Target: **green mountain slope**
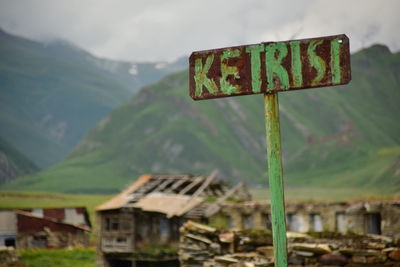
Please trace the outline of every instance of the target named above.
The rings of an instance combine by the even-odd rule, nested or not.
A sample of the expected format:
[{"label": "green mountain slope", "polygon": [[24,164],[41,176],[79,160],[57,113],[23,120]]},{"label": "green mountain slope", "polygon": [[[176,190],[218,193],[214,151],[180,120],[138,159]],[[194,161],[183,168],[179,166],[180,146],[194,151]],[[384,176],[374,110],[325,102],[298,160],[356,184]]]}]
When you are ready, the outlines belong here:
[{"label": "green mountain slope", "polygon": [[[208,173],[215,168],[220,170],[223,176],[233,180],[243,180],[250,184],[265,184],[266,155],[265,148],[265,134],[262,96],[258,95],[194,102],[188,96],[188,72],[181,72],[167,77],[155,84],[144,88],[129,102],[115,109],[91,130],[66,160],[43,172],[9,184],[4,188],[74,192],[113,192],[122,187],[138,174],[175,172]],[[346,86],[297,91],[279,94],[285,178],[288,185],[306,185],[343,187],[350,186],[360,186],[400,190],[400,126],[398,117],[400,113],[400,53],[393,54],[384,46],[376,45],[352,55],[353,82]]]},{"label": "green mountain slope", "polygon": [[7,182],[18,176],[24,175],[36,172],[39,170],[37,166],[23,155],[14,148],[4,140],[0,138],[0,182],[2,183]]},{"label": "green mountain slope", "polygon": [[42,168],[50,166],[65,157],[87,131],[91,128],[103,117],[114,108],[132,96],[139,88],[148,83],[156,81],[167,73],[184,67],[182,60],[165,66],[155,63],[143,63],[139,64],[100,59],[68,43],[59,41],[48,44],[43,44],[8,34],[0,30],[0,136],[6,140]]}]

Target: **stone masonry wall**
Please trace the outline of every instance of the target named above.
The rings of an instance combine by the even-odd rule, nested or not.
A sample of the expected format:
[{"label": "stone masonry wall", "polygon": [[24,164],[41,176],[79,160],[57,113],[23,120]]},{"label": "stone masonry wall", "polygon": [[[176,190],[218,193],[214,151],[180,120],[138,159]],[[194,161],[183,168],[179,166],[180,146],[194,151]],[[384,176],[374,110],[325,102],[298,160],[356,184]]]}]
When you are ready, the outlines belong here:
[{"label": "stone masonry wall", "polygon": [[[263,230],[222,230],[189,221],[181,227],[179,258],[182,267],[235,267],[274,266],[274,261],[271,232]],[[373,266],[387,266],[400,267],[400,245],[395,243],[392,238],[375,235],[342,234],[333,232],[309,233],[292,233],[288,232],[288,263],[290,267],[305,266],[343,266],[350,267]]]},{"label": "stone masonry wall", "polygon": [[2,246],[4,247],[0,247],[0,267],[26,267],[26,265],[21,262],[18,255],[13,247],[6,247]]},{"label": "stone masonry wall", "polygon": [[[286,203],[287,225],[287,229],[294,232],[325,231],[351,232],[361,234],[373,233],[392,237],[396,240],[400,240],[400,201],[365,201],[363,202],[348,202],[326,203],[322,202],[298,203]],[[270,212],[271,208],[269,202],[246,202],[244,203],[225,203],[220,206],[220,210],[209,218],[210,224],[219,227],[220,226],[239,229],[244,228],[254,228],[267,229],[271,230],[270,225]],[[375,224],[375,228],[371,224]]]}]

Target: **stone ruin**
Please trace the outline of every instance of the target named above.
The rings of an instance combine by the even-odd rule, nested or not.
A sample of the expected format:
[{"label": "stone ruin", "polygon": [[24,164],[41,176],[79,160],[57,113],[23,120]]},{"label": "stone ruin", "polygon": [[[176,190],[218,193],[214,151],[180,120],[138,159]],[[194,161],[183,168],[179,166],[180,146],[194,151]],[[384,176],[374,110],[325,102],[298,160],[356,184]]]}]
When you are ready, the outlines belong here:
[{"label": "stone ruin", "polygon": [[[182,267],[237,267],[274,266],[274,261],[271,232],[266,230],[249,229],[233,230],[219,229],[190,221],[181,226],[180,233],[179,259]],[[343,266],[350,267],[373,266],[400,266],[400,243],[389,237],[378,235],[362,235],[351,233],[346,234],[335,232],[320,232],[298,233],[288,232],[288,265],[292,267],[303,266]]]},{"label": "stone ruin", "polygon": [[18,255],[13,247],[0,246],[0,267],[26,267],[26,265],[21,262]]}]

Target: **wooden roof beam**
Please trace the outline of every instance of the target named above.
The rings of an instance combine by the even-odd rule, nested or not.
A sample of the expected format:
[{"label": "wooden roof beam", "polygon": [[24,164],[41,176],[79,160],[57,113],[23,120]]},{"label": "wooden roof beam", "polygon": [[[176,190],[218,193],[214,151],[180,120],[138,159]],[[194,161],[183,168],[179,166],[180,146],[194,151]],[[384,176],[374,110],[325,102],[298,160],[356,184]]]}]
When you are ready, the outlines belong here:
[{"label": "wooden roof beam", "polygon": [[178,193],[178,194],[183,195],[190,191],[191,190],[205,179],[204,177],[196,177],[193,182],[189,184]]},{"label": "wooden roof beam", "polygon": [[175,182],[172,186],[169,187],[165,192],[171,193],[175,193],[174,191],[180,187],[180,186],[189,181],[191,180],[187,177],[183,177],[185,178],[182,178],[176,181]]},{"label": "wooden roof beam", "polygon": [[215,169],[205,180],[204,182],[196,191],[192,196],[192,198],[198,197],[211,183],[217,176],[218,173]]}]

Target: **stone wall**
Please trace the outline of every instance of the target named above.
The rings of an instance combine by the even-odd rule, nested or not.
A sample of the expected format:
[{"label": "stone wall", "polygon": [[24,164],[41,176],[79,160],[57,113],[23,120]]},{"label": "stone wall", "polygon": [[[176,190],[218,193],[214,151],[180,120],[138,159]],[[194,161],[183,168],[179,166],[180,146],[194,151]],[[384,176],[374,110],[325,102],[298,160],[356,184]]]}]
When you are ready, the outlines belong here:
[{"label": "stone wall", "polygon": [[87,232],[83,231],[75,233],[61,232],[54,232],[46,228],[44,230],[39,232],[33,233],[19,233],[17,236],[17,248],[22,249],[45,248],[63,248],[79,246],[85,246],[85,247],[89,245],[89,235]]},{"label": "stone wall", "polygon": [[[233,267],[274,266],[274,260],[272,242],[272,236],[269,231],[252,229],[244,230],[222,230],[189,221],[181,229],[179,256],[181,267]],[[400,266],[400,245],[395,243],[392,238],[376,235],[343,234],[332,232],[308,233],[309,234],[288,232],[288,266],[345,266],[350,267],[373,266]]]},{"label": "stone wall", "polygon": [[[322,202],[298,203],[288,203],[285,205],[287,217],[287,229],[294,232],[323,231],[336,231],[344,233],[351,232],[359,234],[380,234],[394,238],[396,240],[400,240],[400,201],[370,201],[366,202],[346,202],[326,203]],[[220,204],[220,210],[213,214],[209,219],[210,224],[219,227],[227,227],[233,229],[250,228],[271,229],[270,220],[270,202],[264,202],[227,203]]]},{"label": "stone wall", "polygon": [[0,246],[0,267],[26,267],[26,265],[21,262],[14,248],[12,247],[8,247]]}]

